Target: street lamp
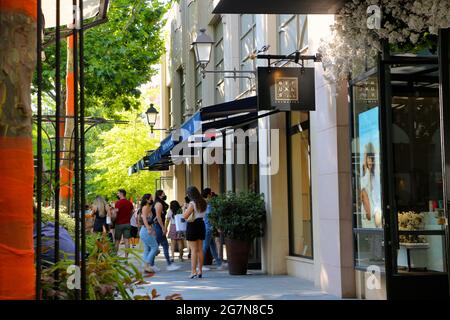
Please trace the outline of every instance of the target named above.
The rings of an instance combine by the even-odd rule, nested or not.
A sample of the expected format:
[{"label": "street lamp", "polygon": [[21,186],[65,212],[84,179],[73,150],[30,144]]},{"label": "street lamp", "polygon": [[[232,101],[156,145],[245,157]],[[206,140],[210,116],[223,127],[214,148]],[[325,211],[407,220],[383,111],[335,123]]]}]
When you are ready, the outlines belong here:
[{"label": "street lamp", "polygon": [[151,132],[153,135],[154,126],[155,126],[158,113],[157,109],[155,108],[153,104],[150,104],[150,106],[145,113],[146,114],[147,122],[151,128]]},{"label": "street lamp", "polygon": [[224,78],[231,78],[235,79],[239,78],[243,78],[252,79],[248,76],[242,76],[244,75],[239,76],[236,74],[250,74],[254,76],[256,75],[256,71],[232,70],[213,70],[209,71],[205,70],[210,61],[212,48],[214,42],[209,35],[206,34],[206,30],[204,28],[200,29],[196,39],[190,44],[193,46],[197,63],[200,65],[202,77],[205,78],[206,73],[220,73],[224,74],[231,73],[234,75],[230,76],[224,76]]},{"label": "street lamp", "polygon": [[211,38],[211,37],[206,34],[206,29],[202,28],[197,36],[195,40],[192,44],[194,48],[195,56],[197,61],[202,67],[204,69],[210,61],[212,46],[214,42]]}]

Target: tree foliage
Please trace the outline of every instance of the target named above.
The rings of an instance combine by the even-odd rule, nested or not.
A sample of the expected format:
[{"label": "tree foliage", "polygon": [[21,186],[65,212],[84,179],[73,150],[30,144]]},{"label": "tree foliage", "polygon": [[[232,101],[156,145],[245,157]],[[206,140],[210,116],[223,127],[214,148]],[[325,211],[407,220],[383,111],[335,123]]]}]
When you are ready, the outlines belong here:
[{"label": "tree foliage", "polygon": [[[168,7],[167,3],[157,0],[115,0],[110,2],[110,8],[108,12],[108,22],[85,31],[84,44],[85,68],[85,95],[87,115],[104,116],[114,116],[115,111],[138,109],[140,95],[139,86],[148,82],[155,73],[153,66],[157,64],[164,49],[162,30],[165,22],[164,17]],[[53,44],[45,48],[45,60],[43,64],[43,83],[44,91],[50,96],[54,98],[55,54],[55,45]],[[62,88],[65,88],[65,79],[66,47],[64,39],[61,45],[61,72]]]},{"label": "tree foliage", "polygon": [[100,144],[94,151],[88,155],[88,173],[91,179],[87,179],[87,195],[88,199],[92,199],[97,195],[102,195],[110,199],[115,196],[118,189],[123,188],[126,190],[128,195],[134,198],[141,196],[145,193],[154,193],[155,179],[160,177],[159,172],[141,171],[128,177],[128,168],[142,158],[148,150],[156,149],[158,143],[158,139],[148,139],[149,129],[140,119],[133,119],[130,114],[130,123],[127,125],[117,125],[110,130],[102,133],[98,136],[93,138],[99,140]]}]

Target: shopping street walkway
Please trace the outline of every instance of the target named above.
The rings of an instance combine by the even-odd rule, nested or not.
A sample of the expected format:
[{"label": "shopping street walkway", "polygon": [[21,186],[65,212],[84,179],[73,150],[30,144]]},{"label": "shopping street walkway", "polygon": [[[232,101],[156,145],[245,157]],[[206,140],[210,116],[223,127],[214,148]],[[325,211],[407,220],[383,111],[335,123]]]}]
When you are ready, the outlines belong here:
[{"label": "shopping street walkway", "polygon": [[[227,270],[221,271],[215,270],[212,266],[210,271],[203,271],[203,279],[189,279],[190,271],[190,260],[185,259],[181,264],[176,257],[176,263],[182,267],[176,271],[167,271],[164,256],[161,248],[161,252],[156,259],[156,264],[162,271],[144,279],[151,283],[138,286],[134,294],[139,295],[150,294],[152,289],[156,289],[160,297],[157,299],[163,299],[168,295],[176,293],[181,294],[184,300],[296,300],[326,300],[339,299],[336,297],[325,293],[314,287],[313,283],[295,277],[283,275],[275,276],[266,275],[256,270],[249,270],[247,275],[243,276],[230,276]],[[136,261],[136,265],[142,270],[142,266]]]}]

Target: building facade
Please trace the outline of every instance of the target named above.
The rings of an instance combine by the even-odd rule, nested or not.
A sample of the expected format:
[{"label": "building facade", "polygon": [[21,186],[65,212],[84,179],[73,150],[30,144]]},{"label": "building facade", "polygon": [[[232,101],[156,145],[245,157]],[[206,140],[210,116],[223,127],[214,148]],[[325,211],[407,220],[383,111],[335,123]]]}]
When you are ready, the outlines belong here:
[{"label": "building facade", "polygon": [[[338,88],[329,85],[323,80],[321,64],[315,63],[316,112],[283,112],[258,119],[242,128],[258,138],[257,150],[247,148],[248,153],[258,158],[259,162],[251,164],[232,164],[230,160],[238,152],[232,143],[232,135],[226,137],[226,164],[186,164],[170,166],[168,170],[163,172],[161,185],[172,198],[183,201],[187,186],[210,187],[216,192],[233,191],[256,191],[264,194],[268,213],[265,236],[254,244],[254,263],[269,274],[288,274],[308,279],[327,292],[342,297],[356,297],[356,279],[353,264],[353,239],[352,232],[349,127],[349,120],[346,83]],[[265,46],[268,54],[289,54],[298,50],[303,54],[315,55],[321,39],[327,36],[334,19],[333,15],[296,15],[212,14],[215,2],[207,0],[186,0],[173,7],[167,25],[167,51],[162,63],[162,90],[161,127],[174,129],[178,128],[200,108],[256,95],[255,78],[248,74],[233,79],[232,74],[209,73],[203,78],[195,59],[192,43],[202,27],[214,40],[212,55],[206,70],[255,70],[259,66],[267,65],[267,61],[254,59],[253,54]],[[276,129],[277,137],[268,133],[270,129]],[[306,66],[314,66],[314,62],[309,61]],[[271,164],[265,159],[277,159]],[[272,170],[274,174],[267,174],[267,170]],[[279,66],[287,64],[280,61]]]},{"label": "building facade", "polygon": [[[390,45],[380,37],[376,57],[364,54],[365,66],[346,80],[332,84],[325,80],[323,63],[306,60],[303,67],[311,67],[314,73],[314,89],[307,89],[315,96],[314,111],[290,111],[264,112],[256,106],[264,95],[264,85],[256,82],[255,69],[267,66],[267,59],[257,59],[259,53],[287,56],[294,52],[314,58],[322,41],[333,42],[330,26],[336,22],[334,16],[346,2],[339,0],[318,0],[309,6],[308,2],[281,0],[276,3],[265,0],[243,2],[235,0],[186,0],[173,7],[167,24],[167,52],[162,62],[162,127],[174,129],[187,129],[193,146],[201,146],[200,156],[192,157],[196,151],[187,150],[180,155],[171,152],[174,146],[186,142],[186,137],[175,143],[173,132],[162,140],[160,148],[143,159],[138,167],[163,172],[160,184],[172,198],[183,201],[187,186],[208,187],[219,193],[230,191],[251,191],[263,194],[266,202],[267,218],[264,237],[254,242],[249,266],[271,274],[287,274],[310,280],[317,287],[336,296],[375,299],[422,298],[441,298],[449,296],[449,241],[448,224],[450,200],[450,146],[449,141],[450,113],[447,106],[450,100],[450,29],[443,24],[434,38],[434,44],[415,52]],[[196,62],[192,43],[203,28],[214,42],[211,57],[205,72]],[[219,154],[203,156],[208,139],[221,146]],[[273,60],[271,66],[296,67],[292,59]],[[358,12],[366,12],[365,3],[353,3]],[[188,159],[182,164],[174,165],[174,157]],[[199,140],[194,122],[201,119]],[[218,163],[202,162],[210,157],[224,161]],[[354,34],[363,33],[364,26],[357,24]],[[207,128],[219,126],[211,138]],[[238,143],[242,131],[247,138]],[[406,8],[397,8],[396,14]]]}]

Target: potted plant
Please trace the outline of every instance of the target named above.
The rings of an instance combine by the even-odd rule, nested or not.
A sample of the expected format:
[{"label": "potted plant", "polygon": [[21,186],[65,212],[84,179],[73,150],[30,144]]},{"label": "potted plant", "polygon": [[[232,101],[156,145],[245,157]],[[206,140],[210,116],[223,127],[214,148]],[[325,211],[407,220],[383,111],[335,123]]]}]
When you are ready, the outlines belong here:
[{"label": "potted plant", "polygon": [[266,215],[265,204],[263,195],[251,192],[242,192],[237,194],[232,192],[229,192],[211,199],[211,211],[209,215],[209,219],[213,227],[224,234],[230,275],[242,275],[247,273],[248,260],[251,243],[255,238],[263,236],[263,225]]}]

